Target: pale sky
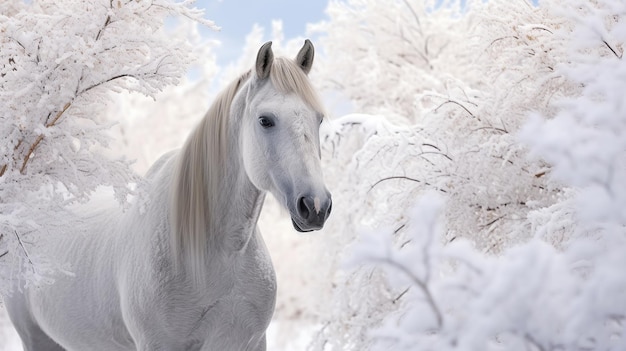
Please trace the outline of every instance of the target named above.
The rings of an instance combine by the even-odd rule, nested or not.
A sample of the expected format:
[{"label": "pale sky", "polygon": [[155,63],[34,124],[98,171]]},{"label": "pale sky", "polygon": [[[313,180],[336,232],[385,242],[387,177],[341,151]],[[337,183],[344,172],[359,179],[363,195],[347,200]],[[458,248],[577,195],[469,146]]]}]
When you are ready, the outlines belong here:
[{"label": "pale sky", "polygon": [[206,31],[206,36],[219,40],[223,45],[215,50],[219,64],[225,64],[235,60],[239,57],[247,35],[252,29],[255,23],[263,27],[268,38],[271,33],[271,22],[278,19],[282,20],[286,39],[287,38],[305,34],[306,24],[320,21],[326,17],[324,11],[328,2],[327,0],[209,0],[199,0],[195,3],[196,7],[206,9],[205,17],[212,20],[221,28],[221,32],[212,32]]}]

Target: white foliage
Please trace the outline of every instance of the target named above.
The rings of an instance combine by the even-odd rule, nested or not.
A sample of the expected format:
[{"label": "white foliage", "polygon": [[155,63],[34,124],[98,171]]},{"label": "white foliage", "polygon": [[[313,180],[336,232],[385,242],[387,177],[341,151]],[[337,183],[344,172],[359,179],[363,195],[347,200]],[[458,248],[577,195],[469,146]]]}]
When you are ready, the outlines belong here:
[{"label": "white foliage", "polygon": [[422,109],[414,97],[417,93],[442,87],[448,78],[453,80],[455,73],[464,71],[467,56],[456,55],[456,40],[462,37],[464,31],[457,28],[458,22],[454,17],[459,16],[461,10],[457,3],[444,7],[436,5],[439,1],[392,1],[351,0],[329,2],[327,13],[330,20],[309,27],[313,33],[321,33],[324,56],[320,57],[325,73],[320,82],[324,88],[340,91],[355,103],[357,110],[374,114],[383,114],[395,122],[415,122]]},{"label": "white foliage", "polygon": [[6,292],[14,286],[11,282],[25,278],[26,282],[45,280],[61,263],[47,262],[37,249],[45,246],[43,237],[62,230],[62,225],[71,220],[62,208],[76,201],[85,201],[93,190],[100,185],[112,186],[119,201],[124,204],[131,190],[129,184],[139,179],[129,171],[127,160],[106,158],[100,150],[110,143],[105,131],[109,126],[101,113],[111,101],[109,92],[134,91],[153,96],[165,86],[178,83],[192,57],[188,46],[180,36],[165,36],[160,29],[169,15],[181,16],[212,26],[211,22],[202,18],[202,11],[189,7],[190,1],[179,2],[164,0],[147,2],[110,0],[60,1],[39,0],[31,3],[17,2],[3,3],[0,18],[0,103],[2,109],[0,133],[0,191],[2,220],[0,229],[0,293]]},{"label": "white foliage", "polygon": [[543,240],[536,239],[506,250],[500,256],[486,256],[463,238],[445,245],[435,239],[441,234],[434,225],[442,209],[440,201],[428,194],[423,196],[409,216],[407,242],[399,246],[389,246],[395,239],[392,232],[376,231],[363,235],[354,251],[356,261],[369,263],[384,268],[392,288],[396,291],[403,304],[399,311],[388,316],[385,323],[371,331],[372,349],[412,350],[417,349],[458,350],[536,350],[621,349],[626,345],[620,325],[624,307],[621,297],[626,286],[626,279],[620,276],[618,267],[624,263],[623,251],[624,239],[610,242],[617,249],[608,249],[603,242],[587,240],[577,242],[562,253]]},{"label": "white foliage", "polygon": [[[455,53],[427,70],[421,61],[406,62],[418,69],[395,64],[405,26],[417,28],[406,7],[420,8],[418,2],[398,1],[384,4],[366,0],[330,3],[330,21],[324,25],[327,61],[323,79],[339,82],[330,88],[345,89],[360,111],[384,115],[397,124],[389,127],[382,117],[351,116],[335,121],[325,136],[324,153],[336,210],[325,228],[328,244],[323,255],[331,258],[316,266],[315,275],[333,276],[332,285],[307,303],[322,326],[311,346],[311,350],[414,349],[457,350],[621,350],[624,346],[623,328],[625,279],[619,276],[624,250],[624,136],[623,84],[624,6],[611,1],[548,1],[537,7],[523,1],[469,2],[464,13],[450,17],[449,11],[417,11],[422,30],[449,44],[437,56]],[[344,249],[355,239],[362,242],[356,250],[357,258],[377,265],[348,270],[340,264]],[[435,217],[433,207],[442,214],[442,231],[424,229]],[[434,191],[447,199],[443,208],[426,193]],[[424,197],[416,211],[406,212],[416,198]],[[421,45],[412,45],[413,50],[426,54]],[[528,157],[528,147],[542,159]],[[393,27],[389,18],[399,19]]]},{"label": "white foliage", "polygon": [[219,72],[213,52],[216,42],[208,42],[201,37],[196,24],[183,22],[173,31],[176,35],[186,38],[192,47],[193,53],[197,59],[189,68],[191,73],[184,77],[178,85],[167,87],[153,98],[136,92],[124,92],[113,96],[114,102],[106,109],[107,120],[119,122],[111,129],[111,135],[117,143],[110,145],[110,154],[114,156],[123,155],[133,162],[132,167],[138,174],[144,174],[153,163],[166,152],[180,148],[192,129],[204,116],[215,94],[210,87]]}]

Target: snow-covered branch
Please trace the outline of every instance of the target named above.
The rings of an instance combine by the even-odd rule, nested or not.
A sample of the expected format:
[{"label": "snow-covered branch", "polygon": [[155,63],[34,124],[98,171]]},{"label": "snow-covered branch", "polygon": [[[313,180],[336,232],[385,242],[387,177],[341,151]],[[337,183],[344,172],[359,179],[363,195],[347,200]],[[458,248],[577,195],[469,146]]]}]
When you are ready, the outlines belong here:
[{"label": "snow-covered branch", "polygon": [[[105,131],[110,125],[102,113],[111,101],[110,93],[129,90],[152,96],[165,87],[179,81],[193,58],[185,37],[164,35],[162,27],[167,16],[176,15],[215,28],[212,22],[203,18],[203,11],[191,7],[188,1],[163,0],[147,2],[98,0],[80,1],[58,1],[40,0],[25,4],[4,5],[0,22],[0,103],[3,107],[0,117],[0,185],[0,213],[9,218],[1,226],[0,246],[7,252],[0,263],[0,271],[14,265],[13,256],[25,267],[34,265],[40,235],[51,230],[45,227],[46,219],[61,215],[63,207],[76,201],[85,201],[95,188],[102,185],[113,186],[119,201],[124,203],[131,190],[130,184],[140,179],[130,171],[128,160],[105,158],[100,150],[108,145],[109,139]],[[16,233],[17,237],[28,236],[29,240],[18,240],[8,233]],[[29,255],[21,255],[16,250],[19,246]],[[1,284],[0,293],[11,284]]]},{"label": "snow-covered branch", "polygon": [[[460,13],[414,1],[394,1],[382,5],[377,1],[356,0],[330,4],[330,21],[316,28],[323,31],[328,64],[323,74],[332,89],[343,88],[360,113],[339,118],[322,128],[323,158],[336,205],[325,231],[328,237],[319,254],[326,258],[314,274],[333,277],[329,287],[309,302],[321,325],[311,350],[414,349],[457,350],[621,350],[625,342],[623,327],[625,279],[616,273],[622,264],[625,238],[624,167],[623,79],[624,5],[609,1],[549,1],[536,6],[526,1],[469,1]],[[369,265],[347,268],[339,263],[347,250]],[[441,227],[433,231],[420,227],[433,218],[440,218]],[[432,191],[445,198],[445,207],[432,198]],[[419,210],[407,211],[419,199]],[[606,301],[594,300],[592,296],[606,296]]]}]

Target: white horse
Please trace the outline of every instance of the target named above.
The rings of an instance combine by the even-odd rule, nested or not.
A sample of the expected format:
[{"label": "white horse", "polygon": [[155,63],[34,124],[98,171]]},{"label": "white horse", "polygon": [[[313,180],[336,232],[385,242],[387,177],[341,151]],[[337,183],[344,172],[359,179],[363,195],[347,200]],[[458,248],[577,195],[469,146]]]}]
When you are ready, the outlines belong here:
[{"label": "white horse", "polygon": [[274,310],[276,289],[275,276],[270,258],[256,225],[266,192],[271,192],[290,213],[295,230],[306,231],[321,229],[331,209],[331,197],[324,185],[320,166],[319,131],[323,109],[307,77],[313,62],[314,48],[308,39],[294,61],[273,56],[270,41],[260,48],[254,69],[242,75],[222,92],[180,151],[166,154],[149,169],[145,188],[132,208],[124,213],[115,206],[106,211],[98,210],[103,204],[80,209],[81,221],[48,252],[60,260],[71,263],[75,277],[61,277],[53,285],[17,292],[5,299],[6,307],[27,351],[70,350],[266,350],[265,332]]}]

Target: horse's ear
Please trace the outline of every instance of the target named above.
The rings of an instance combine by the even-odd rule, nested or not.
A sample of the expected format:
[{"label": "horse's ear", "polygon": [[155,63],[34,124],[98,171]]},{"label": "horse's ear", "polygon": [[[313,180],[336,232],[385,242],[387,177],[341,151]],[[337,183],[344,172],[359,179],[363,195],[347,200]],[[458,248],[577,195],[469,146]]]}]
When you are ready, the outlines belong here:
[{"label": "horse's ear", "polygon": [[272,43],[273,42],[269,41],[262,46],[259,50],[256,61],[256,67],[255,65],[257,77],[262,80],[269,76],[274,57],[271,47]]},{"label": "horse's ear", "polygon": [[306,39],[304,44],[298,54],[296,58],[296,63],[301,67],[305,74],[309,73],[312,67],[314,58],[314,47],[310,40]]}]

